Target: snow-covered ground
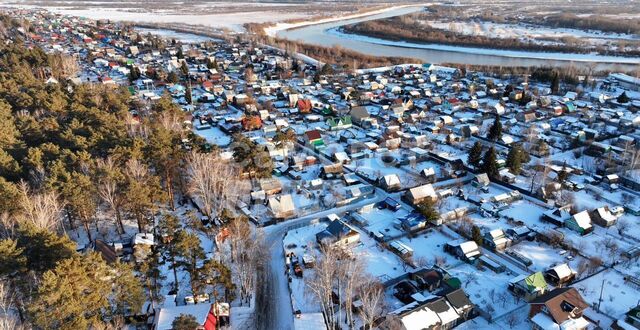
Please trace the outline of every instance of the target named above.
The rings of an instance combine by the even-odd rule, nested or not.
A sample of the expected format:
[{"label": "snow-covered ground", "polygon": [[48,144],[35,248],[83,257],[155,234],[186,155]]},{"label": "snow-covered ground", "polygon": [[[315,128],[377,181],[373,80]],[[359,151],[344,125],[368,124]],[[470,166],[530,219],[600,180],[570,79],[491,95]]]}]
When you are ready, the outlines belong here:
[{"label": "snow-covered ground", "polygon": [[206,139],[209,143],[220,146],[227,146],[231,141],[231,137],[223,132],[217,127],[211,127],[211,128],[200,130],[194,129],[194,132],[198,135]]},{"label": "snow-covered ground", "polygon": [[184,33],[166,29],[159,29],[145,28],[137,27],[136,30],[144,34],[150,33],[164,38],[170,39],[174,39],[183,43],[199,43],[209,41],[214,41],[219,39],[212,38],[208,37],[189,33]]},{"label": "snow-covered ground", "polygon": [[[587,302],[593,306],[597,306],[600,301],[600,311],[605,314],[617,319],[621,317],[630,309],[637,306],[640,295],[640,291],[636,288],[631,287],[625,280],[623,275],[615,270],[609,269],[591,277],[572,286],[576,288]],[[602,290],[602,300],[599,299]]]},{"label": "snow-covered ground", "polygon": [[[303,10],[297,11],[281,11],[276,7],[266,6],[262,4],[250,3],[251,9],[238,12],[216,12],[216,8],[210,7],[204,7],[193,13],[162,10],[149,11],[143,8],[128,8],[124,9],[102,8],[98,7],[86,8],[53,6],[44,8],[56,13],[93,19],[107,19],[119,21],[124,21],[148,23],[174,23],[206,26],[216,28],[224,28],[242,32],[244,23],[261,23],[304,18],[309,16]],[[3,6],[29,8],[34,6],[12,3]]]},{"label": "snow-covered ground", "polygon": [[332,17],[328,18],[324,18],[319,20],[313,20],[305,21],[294,23],[288,23],[280,22],[268,27],[264,29],[265,32],[268,36],[275,37],[278,32],[283,30],[292,29],[298,28],[311,25],[320,24],[351,19],[364,17],[383,13],[409,7],[416,7],[416,5],[403,5],[397,6],[389,7],[372,11],[369,11],[356,14]]},{"label": "snow-covered ground", "polygon": [[631,34],[606,33],[595,31],[587,31],[575,29],[561,28],[554,28],[524,24],[504,24],[481,21],[439,21],[428,20],[419,22],[437,29],[447,30],[461,34],[466,35],[486,36],[492,38],[510,38],[527,39],[531,40],[552,38],[557,39],[565,37],[573,37],[594,40],[599,40],[603,42],[613,39],[626,40],[640,40],[638,36]]}]

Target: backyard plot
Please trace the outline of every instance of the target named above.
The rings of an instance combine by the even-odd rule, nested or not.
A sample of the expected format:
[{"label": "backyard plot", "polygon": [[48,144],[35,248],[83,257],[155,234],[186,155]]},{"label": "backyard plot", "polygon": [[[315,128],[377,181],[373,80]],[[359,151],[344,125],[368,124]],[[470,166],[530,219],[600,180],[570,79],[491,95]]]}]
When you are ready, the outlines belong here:
[{"label": "backyard plot", "polygon": [[513,310],[526,303],[522,300],[517,298],[509,292],[507,288],[509,281],[517,275],[507,273],[496,273],[488,269],[480,269],[473,265],[465,263],[446,271],[452,276],[457,278],[463,283],[462,287],[472,301],[482,309],[494,315],[501,315]]},{"label": "backyard plot", "polygon": [[[640,297],[640,291],[626,283],[624,275],[613,269],[609,269],[571,286],[576,288],[587,302],[597,308],[599,301],[600,303],[599,311],[615,319],[621,318],[630,309],[636,306]],[[602,300],[600,301],[600,294],[603,291]]]},{"label": "backyard plot", "polygon": [[431,230],[414,238],[402,238],[400,242],[413,249],[413,259],[415,263],[420,265],[417,267],[424,266],[429,267],[436,264],[445,268],[453,267],[462,263],[462,262],[444,251],[444,245],[454,239],[444,234],[438,230]]}]

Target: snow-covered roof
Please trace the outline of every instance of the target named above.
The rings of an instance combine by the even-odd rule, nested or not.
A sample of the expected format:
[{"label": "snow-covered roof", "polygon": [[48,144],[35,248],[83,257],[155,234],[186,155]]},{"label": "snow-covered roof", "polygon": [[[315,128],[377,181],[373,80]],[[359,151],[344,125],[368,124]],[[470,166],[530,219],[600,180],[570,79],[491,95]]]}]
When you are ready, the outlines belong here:
[{"label": "snow-covered roof", "polygon": [[410,189],[410,194],[416,199],[420,199],[428,197],[435,197],[436,195],[435,191],[432,185],[431,184],[428,184],[420,186]]},{"label": "snow-covered roof", "polygon": [[572,269],[565,263],[563,263],[552,268],[553,271],[555,271],[559,278],[565,278],[570,276],[574,273]]},{"label": "snow-covered roof", "polygon": [[473,251],[477,251],[478,249],[476,242],[472,241],[467,241],[465,242],[464,242],[459,245],[461,249],[465,254],[469,253]]},{"label": "snow-covered roof", "polygon": [[388,174],[383,177],[384,180],[386,185],[388,186],[401,185],[400,180],[397,174]]},{"label": "snow-covered roof", "polygon": [[560,327],[561,330],[575,330],[586,329],[589,327],[590,323],[585,318],[581,317],[574,319],[570,318],[561,324]]},{"label": "snow-covered roof", "polygon": [[588,212],[585,210],[574,215],[573,217],[577,224],[582,228],[590,228],[591,226],[591,220]]},{"label": "snow-covered roof", "polygon": [[154,235],[150,233],[137,233],[134,238],[133,245],[154,245]]},{"label": "snow-covered roof", "polygon": [[298,317],[294,318],[294,330],[326,330],[326,327],[322,313],[303,313]]},{"label": "snow-covered roof", "polygon": [[553,319],[547,315],[543,313],[538,313],[532,318],[531,319],[532,322],[537,325],[539,329],[546,330],[560,330],[560,326],[559,325],[555,323]]},{"label": "snow-covered roof", "polygon": [[438,315],[433,311],[425,307],[423,307],[412,312],[402,317],[401,320],[406,330],[421,330],[435,325],[440,322]]},{"label": "snow-covered roof", "polygon": [[596,211],[602,220],[609,222],[613,222],[616,221],[617,218],[605,207],[599,207],[601,208],[597,208]]},{"label": "snow-covered roof", "polygon": [[189,304],[191,305],[176,306],[166,307],[159,310],[156,318],[156,322],[154,330],[169,330],[173,329],[172,324],[173,320],[182,314],[186,314],[193,315],[196,319],[199,324],[204,324],[205,321],[211,307],[211,304]]}]

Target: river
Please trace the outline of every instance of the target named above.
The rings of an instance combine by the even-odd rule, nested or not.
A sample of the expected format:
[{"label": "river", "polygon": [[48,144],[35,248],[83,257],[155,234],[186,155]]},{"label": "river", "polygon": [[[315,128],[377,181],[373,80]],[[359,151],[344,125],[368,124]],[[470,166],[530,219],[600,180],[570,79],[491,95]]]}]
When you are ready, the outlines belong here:
[{"label": "river", "polygon": [[277,31],[276,35],[281,38],[329,47],[338,45],[344,48],[375,56],[405,57],[418,59],[426,63],[452,63],[461,64],[503,66],[507,67],[520,66],[532,67],[541,66],[567,67],[592,65],[595,70],[618,71],[632,71],[637,70],[640,64],[640,58],[621,57],[590,54],[575,54],[534,52],[465,47],[436,44],[424,44],[397,42],[357,35],[345,34],[339,31],[340,26],[371,20],[402,15],[422,10],[422,6],[397,8],[381,13],[355,18],[345,19],[284,29]]}]

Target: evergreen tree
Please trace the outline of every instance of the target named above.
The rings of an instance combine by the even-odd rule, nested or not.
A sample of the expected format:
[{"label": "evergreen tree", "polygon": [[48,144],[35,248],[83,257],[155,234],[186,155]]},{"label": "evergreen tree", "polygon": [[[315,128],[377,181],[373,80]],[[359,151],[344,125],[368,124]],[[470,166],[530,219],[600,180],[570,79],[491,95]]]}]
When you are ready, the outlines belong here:
[{"label": "evergreen tree", "polygon": [[479,227],[475,225],[473,225],[472,229],[472,233],[471,233],[473,241],[481,247],[483,239],[481,231]]},{"label": "evergreen tree", "polygon": [[177,237],[177,241],[175,245],[176,253],[179,257],[179,263],[182,268],[189,273],[192,294],[195,296],[204,293],[204,288],[206,285],[207,275],[203,268],[203,264],[206,258],[205,252],[201,245],[201,241],[198,235],[189,232],[185,230],[179,230]]},{"label": "evergreen tree", "polygon": [[130,82],[133,82],[137,80],[141,77],[141,73],[139,69],[135,66],[129,66],[129,74],[128,78]]},{"label": "evergreen tree", "polygon": [[259,178],[267,178],[271,176],[274,166],[273,162],[268,153],[263,148],[259,148],[247,137],[241,134],[236,134],[233,138],[234,142],[233,147],[234,158],[236,162],[240,164],[244,173],[248,173],[250,177]]},{"label": "evergreen tree", "polygon": [[20,194],[19,190],[15,184],[6,180],[5,178],[0,176],[0,214],[5,213],[9,215],[16,213],[19,209],[19,205],[15,202]]},{"label": "evergreen tree", "polygon": [[36,272],[37,274],[41,274],[54,268],[57,263],[76,255],[76,244],[66,236],[60,236],[45,229],[41,229],[32,224],[25,222],[20,222],[15,235],[16,246],[20,251],[26,262],[25,266],[27,270]]},{"label": "evergreen tree", "polygon": [[416,205],[417,210],[429,221],[433,221],[437,220],[440,216],[438,212],[435,207],[435,202],[430,199],[428,199]]},{"label": "evergreen tree", "polygon": [[495,141],[501,138],[502,134],[502,125],[500,119],[500,117],[497,113],[495,116],[494,122],[490,128],[487,137],[489,139]]},{"label": "evergreen tree", "polygon": [[558,73],[554,71],[554,72],[551,83],[551,92],[554,94],[558,94],[559,92],[560,86],[559,75]]},{"label": "evergreen tree", "polygon": [[320,71],[320,74],[325,75],[330,75],[334,73],[334,69],[333,68],[329,63],[325,63],[322,67]]},{"label": "evergreen tree", "polygon": [[468,164],[474,166],[472,167],[478,168],[482,159],[482,144],[479,142],[475,142],[473,146],[469,151],[468,157],[467,160]]},{"label": "evergreen tree", "polygon": [[162,245],[161,245],[168,255],[170,260],[174,278],[174,290],[177,290],[178,286],[177,267],[176,261],[178,254],[176,247],[176,244],[178,240],[178,236],[177,236],[181,229],[180,221],[174,214],[165,214],[160,218],[159,229],[160,233],[163,238]]},{"label": "evergreen tree", "polygon": [[497,177],[499,172],[498,170],[497,159],[497,155],[495,149],[491,146],[485,153],[483,157],[483,159],[482,170],[490,177]]},{"label": "evergreen tree", "polygon": [[172,329],[175,330],[195,330],[201,326],[197,321],[195,317],[195,316],[188,314],[180,314],[178,317],[173,320],[172,325]]},{"label": "evergreen tree", "polygon": [[113,300],[114,304],[113,308],[113,314],[119,315],[124,317],[130,313],[136,315],[141,311],[141,308],[145,301],[145,297],[141,283],[135,276],[133,271],[133,267],[131,264],[116,262],[114,265],[113,280]]},{"label": "evergreen tree", "polygon": [[506,166],[510,169],[511,173],[517,175],[521,172],[522,168],[523,154],[524,152],[519,144],[514,144],[510,149],[506,161]]},{"label": "evergreen tree", "polygon": [[207,58],[207,68],[210,69],[217,69],[217,61],[215,59],[211,60],[210,58]]},{"label": "evergreen tree", "polygon": [[166,81],[169,83],[174,83],[174,84],[178,82],[179,80],[179,78],[174,69],[173,71],[169,72],[167,76]]},{"label": "evergreen tree", "polygon": [[55,268],[45,273],[39,286],[35,297],[28,307],[30,318],[35,326],[42,329],[60,329],[64,330],[81,329],[88,329],[100,325],[103,317],[103,312],[110,309],[109,299],[111,292],[111,284],[109,280],[109,269],[98,254],[93,253],[86,256],[77,255],[59,262]]},{"label": "evergreen tree", "polygon": [[186,61],[183,61],[181,65],[181,69],[182,75],[188,78],[189,73],[189,69],[188,65]]},{"label": "evergreen tree", "polygon": [[185,99],[188,104],[192,104],[192,92],[190,87],[187,87],[185,91]]},{"label": "evergreen tree", "polygon": [[628,103],[630,100],[626,93],[626,91],[623,91],[616,99],[617,102],[620,103],[625,104],[623,103]]}]

